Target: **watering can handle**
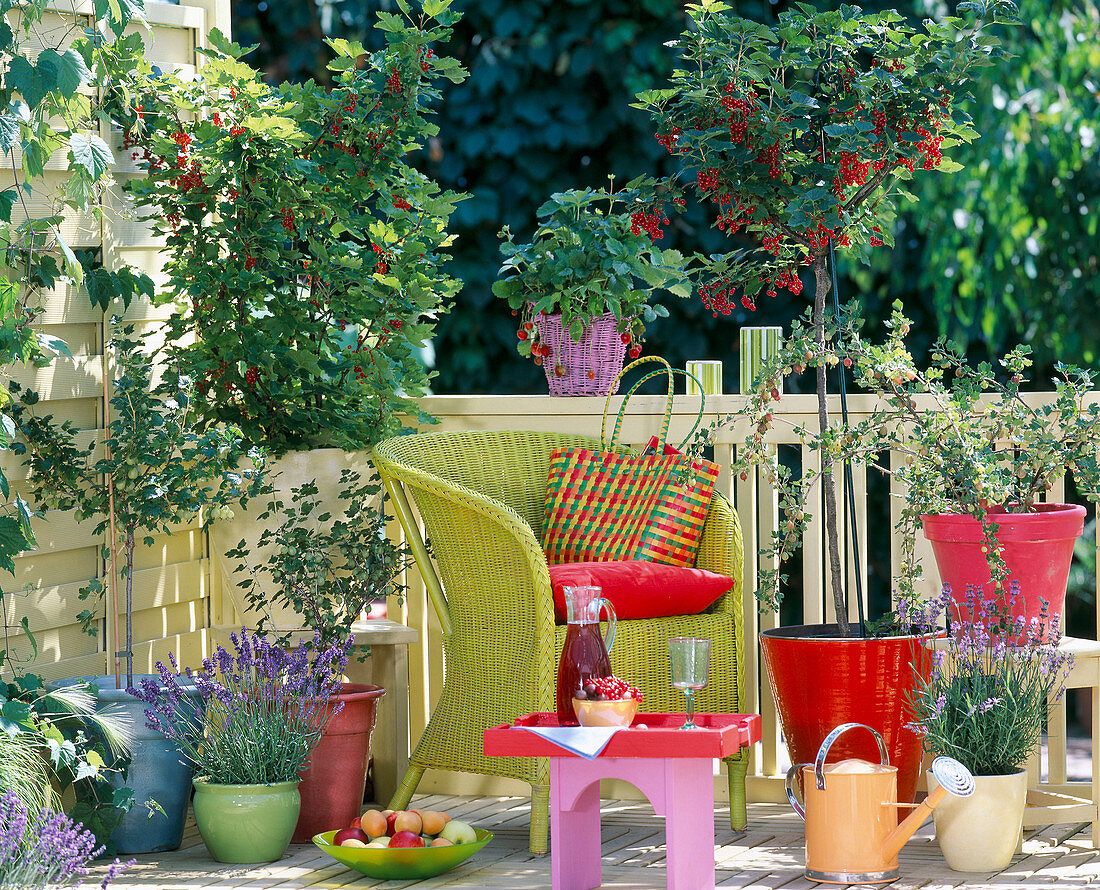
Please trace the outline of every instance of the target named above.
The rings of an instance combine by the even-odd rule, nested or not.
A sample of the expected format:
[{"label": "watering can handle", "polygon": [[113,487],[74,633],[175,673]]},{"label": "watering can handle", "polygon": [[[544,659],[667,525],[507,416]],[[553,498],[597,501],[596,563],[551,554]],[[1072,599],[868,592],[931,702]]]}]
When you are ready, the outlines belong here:
[{"label": "watering can handle", "polygon": [[786,795],[792,807],[805,823],[806,817],[803,803],[798,800],[796,788],[797,784],[797,778],[802,768],[812,766],[808,763],[799,763],[791,766],[788,770],[786,775],[785,786]]},{"label": "watering can handle", "polygon": [[877,730],[865,724],[852,722],[839,725],[830,732],[823,741],[815,759],[814,766],[816,785],[819,790],[825,790],[825,782],[823,768],[830,748],[840,735],[851,729],[860,728],[865,729],[872,733],[876,739],[880,755],[880,764],[889,765],[889,757],[883,737]]}]

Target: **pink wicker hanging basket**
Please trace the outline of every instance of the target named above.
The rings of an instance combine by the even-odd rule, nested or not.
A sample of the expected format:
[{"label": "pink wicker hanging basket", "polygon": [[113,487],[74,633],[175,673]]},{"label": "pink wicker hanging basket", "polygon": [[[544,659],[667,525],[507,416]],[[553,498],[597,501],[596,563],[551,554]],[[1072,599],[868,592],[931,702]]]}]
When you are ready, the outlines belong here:
[{"label": "pink wicker hanging basket", "polygon": [[540,341],[551,349],[551,354],[544,358],[543,365],[551,396],[607,396],[616,377],[623,368],[627,347],[616,327],[616,319],[612,312],[590,322],[579,343],[575,341],[563,327],[561,314],[545,315],[536,313],[533,318]]}]

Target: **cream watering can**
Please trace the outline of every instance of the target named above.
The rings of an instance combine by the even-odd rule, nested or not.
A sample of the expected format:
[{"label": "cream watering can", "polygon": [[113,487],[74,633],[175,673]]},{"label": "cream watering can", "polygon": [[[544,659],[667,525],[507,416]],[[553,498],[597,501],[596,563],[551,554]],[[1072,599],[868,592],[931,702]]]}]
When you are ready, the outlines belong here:
[{"label": "cream watering can", "polygon": [[[824,740],[813,764],[795,764],[786,775],[786,792],[792,806],[806,824],[806,878],[825,883],[887,883],[899,878],[898,854],[902,846],[924,822],[934,807],[949,793],[965,798],[974,792],[974,779],[969,770],[954,758],[937,757],[930,768],[939,785],[922,803],[916,805],[897,802],[897,768],[890,765],[883,737],[871,727],[857,723],[846,723],[835,728]],[[880,764],[852,758],[825,766],[829,749],[841,734],[855,728],[866,729],[877,738]],[[898,807],[915,807],[914,811],[898,825]],[[796,797],[797,778],[801,772],[805,806]]]}]

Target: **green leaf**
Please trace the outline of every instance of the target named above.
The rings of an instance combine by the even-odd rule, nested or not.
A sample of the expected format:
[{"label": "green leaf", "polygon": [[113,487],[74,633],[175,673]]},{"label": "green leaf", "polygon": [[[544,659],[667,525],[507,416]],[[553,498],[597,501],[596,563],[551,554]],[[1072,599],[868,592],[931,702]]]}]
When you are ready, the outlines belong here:
[{"label": "green leaf", "polygon": [[65,341],[58,337],[37,331],[36,336],[39,345],[44,351],[64,355],[69,358],[73,357],[71,352]]},{"label": "green leaf", "polygon": [[6,154],[17,144],[20,133],[20,117],[11,111],[5,110],[0,115],[0,153]]},{"label": "green leaf", "polygon": [[97,135],[92,134],[74,133],[70,140],[70,151],[69,156],[70,164],[86,171],[93,180],[98,180],[104,172],[108,170],[114,161],[112,153],[104,140]]},{"label": "green leaf", "polygon": [[72,49],[67,49],[63,55],[51,48],[45,48],[38,57],[37,67],[43,81],[50,90],[55,90],[66,98],[72,97],[83,83],[90,81],[91,75],[82,57]]},{"label": "green leaf", "polygon": [[58,247],[61,251],[63,256],[65,269],[66,273],[78,284],[82,283],[83,279],[83,269],[72,250],[62,237],[58,230],[55,234]]},{"label": "green leaf", "polygon": [[85,270],[85,287],[89,298],[92,305],[104,311],[108,310],[113,299],[116,294],[116,288],[110,272],[102,267]]},{"label": "green leaf", "polygon": [[14,570],[13,557],[29,548],[29,542],[19,521],[9,516],[0,516],[0,567],[10,571]]},{"label": "green leaf", "polygon": [[32,110],[37,107],[48,91],[39,72],[22,56],[16,55],[9,62],[5,82],[8,87],[18,92],[26,103]]},{"label": "green leaf", "polygon": [[[11,222],[11,210],[18,197],[18,193],[13,189],[8,189],[0,192],[0,220],[7,222]],[[3,317],[7,317],[8,312],[5,312]]]}]

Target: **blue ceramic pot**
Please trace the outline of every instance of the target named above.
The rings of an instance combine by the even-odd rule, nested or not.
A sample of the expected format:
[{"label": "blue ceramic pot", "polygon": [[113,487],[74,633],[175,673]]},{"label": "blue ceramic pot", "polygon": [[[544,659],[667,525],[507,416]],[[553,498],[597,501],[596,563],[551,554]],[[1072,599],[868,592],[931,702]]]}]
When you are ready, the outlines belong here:
[{"label": "blue ceramic pot", "polygon": [[[118,773],[110,774],[112,787],[128,787],[134,791],[135,807],[123,817],[110,838],[119,856],[177,850],[181,844],[194,773],[194,767],[183,758],[175,744],[159,732],[146,726],[145,705],[117,686],[113,675],[66,679],[51,684],[54,688],[83,683],[97,686],[99,707],[126,714],[131,722],[134,741],[131,752],[132,761],[125,777]],[[164,810],[152,814],[141,804],[152,799]],[[194,687],[184,687],[198,708],[201,702]],[[133,679],[136,687],[142,679],[160,680],[158,675],[135,675]]]}]

